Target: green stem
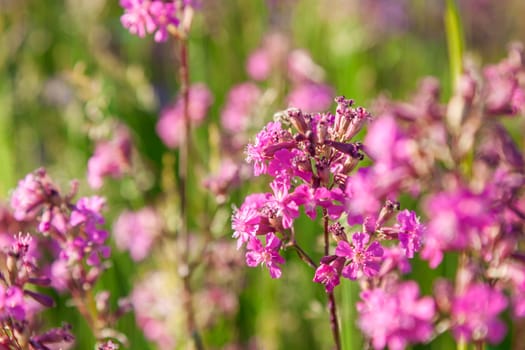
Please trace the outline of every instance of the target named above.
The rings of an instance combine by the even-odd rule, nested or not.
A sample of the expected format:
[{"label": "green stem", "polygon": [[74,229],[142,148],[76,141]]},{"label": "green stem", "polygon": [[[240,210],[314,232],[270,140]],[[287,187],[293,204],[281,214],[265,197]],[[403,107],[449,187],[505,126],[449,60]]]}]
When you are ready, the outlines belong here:
[{"label": "green stem", "polygon": [[451,82],[453,89],[456,87],[457,82],[463,71],[463,60],[464,40],[462,24],[456,0],[446,0],[446,9],[444,18],[450,66]]},{"label": "green stem", "polygon": [[468,349],[468,345],[466,341],[464,339],[460,339],[457,344],[457,350],[466,350]]}]

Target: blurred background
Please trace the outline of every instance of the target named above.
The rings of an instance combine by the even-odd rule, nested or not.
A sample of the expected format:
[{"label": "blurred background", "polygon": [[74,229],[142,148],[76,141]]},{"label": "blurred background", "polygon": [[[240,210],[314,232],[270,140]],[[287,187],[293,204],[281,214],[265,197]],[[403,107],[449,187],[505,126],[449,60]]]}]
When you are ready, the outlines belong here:
[{"label": "blurred background", "polygon": [[[322,110],[333,108],[332,98],[337,95],[352,97],[359,105],[368,106],[382,93],[395,99],[407,99],[422,77],[433,75],[441,81],[443,102],[447,100],[451,91],[446,39],[443,21],[444,1],[398,0],[200,0],[189,39],[191,82],[204,82],[213,95],[213,101],[202,125],[195,129],[196,149],[205,167],[196,173],[189,190],[193,213],[198,213],[190,224],[191,229],[197,230],[200,214],[213,209],[215,249],[217,270],[212,282],[207,281],[205,271],[200,271],[200,284],[223,283],[223,289],[215,296],[203,295],[197,306],[214,308],[223,301],[220,314],[202,316],[204,343],[214,349],[329,349],[332,343],[323,286],[311,283],[313,272],[290,252],[284,254],[287,261],[281,280],[272,280],[266,271],[245,268],[242,253],[235,250],[228,221],[233,205],[240,205],[246,193],[253,192],[263,184],[253,180],[227,193],[220,199],[210,196],[208,205],[191,198],[191,193],[202,193],[201,182],[207,174],[217,172],[220,164],[222,120],[231,89],[239,83],[249,82],[258,88],[258,102],[249,102],[250,127],[245,130],[247,140],[277,112],[292,104]],[[95,0],[0,0],[0,199],[4,207],[19,179],[42,165],[64,190],[70,179],[79,178],[81,195],[99,193],[107,197],[106,226],[111,232],[120,212],[157,204],[169,188],[176,152],[165,146],[157,134],[156,125],[162,110],[174,102],[179,89],[178,60],[173,42],[155,43],[151,37],[142,39],[130,34],[119,22],[123,11],[117,1]],[[521,0],[459,0],[467,53],[478,64],[495,62],[506,55],[508,43],[525,39],[525,2]],[[165,328],[177,341],[178,333],[177,284],[169,278],[169,251],[135,263],[127,251],[114,248],[110,267],[96,288],[111,290],[113,304],[117,297],[129,295],[135,286],[156,284],[156,306],[164,305],[170,314]],[[129,128],[134,147],[131,173],[118,180],[107,180],[101,190],[92,191],[86,182],[87,164],[97,142],[111,136],[118,124]],[[77,337],[76,349],[92,349],[94,341],[78,313],[67,304],[67,297],[56,294],[57,308],[45,311],[44,323],[55,327],[63,321],[70,322]],[[131,349],[178,348],[147,340],[135,314],[131,313],[121,319],[116,328],[128,336]],[[344,342],[355,349],[361,348],[359,333],[353,327],[351,306],[341,310]],[[319,229],[302,216],[297,231],[304,236],[303,246],[315,251]],[[429,281],[437,272],[429,270],[426,263],[417,263],[410,278]],[[358,287],[345,283],[337,296],[346,305],[352,305]],[[451,344],[447,335],[424,348],[449,349]],[[270,67],[258,64],[256,53],[270,55]],[[300,83],[301,75],[307,74],[315,87],[313,92]],[[231,287],[229,295],[223,295],[224,283]],[[307,67],[306,72],[294,72],[292,67]],[[423,293],[431,293],[431,287],[422,284]],[[169,205],[162,204],[163,211],[169,214]],[[414,204],[407,199],[403,204],[407,208]],[[322,256],[322,251],[316,251],[316,260]]]}]

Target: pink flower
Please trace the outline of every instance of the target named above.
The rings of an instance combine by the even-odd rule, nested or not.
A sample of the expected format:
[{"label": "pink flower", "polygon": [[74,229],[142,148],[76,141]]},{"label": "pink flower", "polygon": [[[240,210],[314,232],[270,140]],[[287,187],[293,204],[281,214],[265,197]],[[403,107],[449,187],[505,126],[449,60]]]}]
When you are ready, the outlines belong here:
[{"label": "pink flower", "polygon": [[81,224],[85,224],[91,228],[95,225],[102,224],[104,223],[104,219],[101,213],[106,203],[105,197],[95,196],[90,197],[83,197],[78,200],[76,206],[72,211],[70,216],[69,223],[73,227]]},{"label": "pink flower", "polygon": [[262,131],[257,134],[254,144],[248,144],[246,152],[247,156],[246,160],[251,163],[253,163],[254,169],[254,175],[257,176],[267,173],[268,169],[267,160],[272,159],[273,155],[279,150],[284,148],[288,148],[292,146],[291,141],[291,134],[287,131],[282,129],[280,122],[269,122]]},{"label": "pink flower", "polygon": [[321,261],[321,263],[317,269],[314,276],[313,281],[317,283],[321,283],[325,285],[325,289],[327,293],[331,293],[336,286],[340,284],[340,279],[341,271],[345,262],[345,259],[340,257],[335,257],[329,262],[325,262]]},{"label": "pink flower", "polygon": [[130,297],[135,313],[137,326],[143,331],[146,338],[154,342],[159,350],[170,350],[178,347],[172,332],[175,328],[173,322],[179,305],[175,303],[170,303],[166,304],[166,300],[175,288],[169,284],[169,280],[164,272],[156,271],[147,275],[145,280],[138,282],[134,287]]},{"label": "pink flower", "polygon": [[374,168],[367,167],[369,168],[360,168],[358,172],[348,177],[346,184],[345,193],[347,196],[345,200],[346,207],[346,211],[348,214],[348,222],[350,225],[363,223],[364,217],[378,214],[377,213],[381,207],[381,201],[380,199],[383,195],[383,191],[378,186],[377,174],[375,173]]},{"label": "pink flower", "polygon": [[168,31],[167,29],[170,24],[176,26],[179,24],[179,20],[175,15],[175,7],[174,3],[170,2],[165,3],[161,1],[153,1],[149,7],[149,11],[157,28],[154,38],[155,42],[163,42],[167,40],[168,36]]},{"label": "pink flower", "polygon": [[129,30],[131,34],[136,35],[142,38],[148,33],[152,33],[156,27],[155,22],[149,12],[149,8],[151,3],[149,0],[120,0],[120,5],[125,9],[125,13],[121,17],[121,22],[123,26]]},{"label": "pink flower", "polygon": [[274,192],[274,196],[269,205],[277,210],[277,215],[282,217],[282,221],[284,229],[292,227],[294,219],[298,217],[299,215],[298,205],[294,202],[294,196],[288,193],[289,187],[284,181],[279,181],[275,180],[270,183],[270,186]]},{"label": "pink flower", "polygon": [[257,101],[261,95],[261,91],[254,83],[246,82],[233,87],[228,94],[227,101],[221,113],[221,125],[223,129],[231,133],[237,133],[246,131],[250,121],[250,118],[257,106]]},{"label": "pink flower", "polygon": [[262,264],[268,268],[272,278],[280,278],[281,274],[281,268],[276,264],[282,264],[286,261],[279,255],[279,251],[281,244],[281,242],[274,233],[268,233],[266,236],[266,246],[263,246],[260,240],[256,238],[251,238],[246,247],[250,250],[246,254],[246,262],[248,266],[255,267]]},{"label": "pink flower", "polygon": [[413,280],[396,285],[390,286],[385,289],[379,288],[364,291],[360,294],[362,300],[355,305],[359,314],[358,325],[367,337],[371,339],[373,348],[378,350],[387,347],[392,350],[401,350],[406,348],[408,344],[429,341],[432,334],[432,322],[435,312],[435,305],[431,297],[419,298],[419,288]]},{"label": "pink flower", "polygon": [[486,235],[486,228],[494,224],[496,219],[491,200],[484,194],[475,194],[466,188],[459,188],[435,194],[428,198],[425,204],[425,210],[428,214],[429,220],[424,239],[425,243],[421,254],[422,258],[428,260],[432,268],[438,266],[442,259],[443,253],[447,251],[456,251],[469,248],[479,249],[479,244],[489,239]]},{"label": "pink flower", "polygon": [[405,137],[396,122],[395,118],[389,114],[375,120],[370,126],[365,139],[364,143],[367,152],[374,160],[381,171],[388,171],[408,160],[409,156],[407,153],[408,148],[405,146],[407,142]]},{"label": "pink flower", "polygon": [[492,344],[497,344],[503,339],[506,333],[506,327],[504,322],[497,317],[507,308],[507,300],[503,293],[486,284],[479,283],[470,286],[460,295],[455,298],[452,304],[451,314],[452,318],[452,332],[457,341],[464,340],[468,342],[475,341],[487,341]]},{"label": "pink flower", "polygon": [[89,185],[95,189],[102,187],[104,181],[104,177],[110,176],[113,178],[120,178],[129,170],[131,163],[131,139],[129,133],[124,127],[120,127],[115,133],[113,139],[108,141],[101,141],[97,143],[94,154],[88,161],[88,172],[87,176]]},{"label": "pink flower", "polygon": [[253,80],[260,81],[266,80],[269,76],[271,72],[272,66],[272,62],[268,52],[265,48],[259,48],[252,52],[248,58],[246,66],[246,70],[248,74]]},{"label": "pink flower", "polygon": [[26,307],[22,290],[16,286],[11,286],[7,288],[0,284],[0,320],[4,320],[10,317],[12,317],[19,321],[23,321],[26,316]]},{"label": "pink flower", "polygon": [[[313,83],[318,83],[322,81],[325,74],[322,68],[314,62],[310,55],[306,50],[300,49],[296,49],[289,54],[287,62],[289,78],[298,85]],[[314,112],[318,112],[325,109],[323,108]]]},{"label": "pink flower", "polygon": [[292,90],[288,96],[288,106],[299,108],[305,112],[313,113],[325,110],[330,106],[333,101],[334,91],[330,86],[323,84],[310,83],[306,84],[303,84],[296,87]]},{"label": "pink flower", "polygon": [[[165,145],[170,148],[177,148],[183,140],[185,124],[184,119],[184,99],[179,95],[174,105],[164,108],[161,112],[160,118],[156,126],[157,133]],[[191,123],[196,126],[201,124],[206,116],[207,112],[213,101],[213,96],[207,87],[201,83],[191,85],[189,92],[189,99],[188,112]]]},{"label": "pink flower", "polygon": [[342,272],[343,276],[352,280],[356,280],[363,273],[368,277],[374,277],[379,271],[381,259],[383,255],[383,249],[379,243],[380,242],[375,241],[368,245],[370,237],[369,234],[357,232],[352,237],[353,245],[351,245],[345,241],[339,241],[335,251],[337,256],[346,258],[350,263],[346,266],[345,266]]},{"label": "pink flower", "polygon": [[397,215],[398,226],[397,224],[399,230],[398,237],[400,244],[408,258],[414,258],[414,253],[420,250],[422,236],[424,232],[424,227],[419,221],[414,211],[404,210]]},{"label": "pink flower", "polygon": [[254,238],[259,227],[260,217],[259,212],[252,207],[242,205],[242,207],[235,212],[232,218],[232,227],[234,231],[233,238],[237,239],[237,250],[245,243]]},{"label": "pink flower", "polygon": [[114,225],[113,229],[115,241],[117,248],[121,250],[127,250],[134,261],[140,261],[145,259],[149,254],[155,240],[161,235],[162,229],[162,222],[157,213],[151,208],[147,207],[135,212],[125,211],[118,217]]},{"label": "pink flower", "polygon": [[14,210],[13,216],[17,220],[24,220],[33,218],[41,207],[47,200],[48,193],[59,191],[47,181],[43,181],[43,179],[48,179],[47,175],[44,169],[41,169],[36,172],[28,174],[24,179],[20,180],[17,187],[14,191],[11,197],[11,206]]},{"label": "pink flower", "polygon": [[215,197],[218,203],[224,203],[227,199],[229,197],[230,191],[239,186],[241,181],[240,176],[241,169],[239,164],[230,159],[226,159],[222,161],[218,174],[208,176],[203,182],[203,186],[209,190]]}]

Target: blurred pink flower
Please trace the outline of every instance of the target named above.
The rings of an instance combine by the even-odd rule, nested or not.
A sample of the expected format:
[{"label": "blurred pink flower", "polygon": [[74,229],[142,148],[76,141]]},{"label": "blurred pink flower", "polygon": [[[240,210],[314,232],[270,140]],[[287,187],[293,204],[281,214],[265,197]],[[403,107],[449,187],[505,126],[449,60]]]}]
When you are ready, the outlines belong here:
[{"label": "blurred pink flower", "polygon": [[151,1],[147,0],[120,0],[120,6],[124,8],[126,12],[121,17],[121,22],[123,26],[129,30],[131,34],[137,35],[142,38],[148,33],[152,33],[155,29],[156,25],[149,11]]},{"label": "blurred pink flower", "polygon": [[135,212],[124,211],[118,218],[114,225],[114,236],[117,247],[121,250],[128,250],[133,260],[138,261],[145,259],[148,255],[156,238],[161,235],[162,223],[157,213],[151,208],[147,207]]},{"label": "blurred pink flower", "polygon": [[419,297],[419,287],[414,281],[408,281],[386,288],[377,288],[361,292],[361,301],[355,305],[359,314],[358,325],[365,335],[371,339],[373,348],[378,350],[387,347],[393,350],[401,350],[406,348],[408,344],[428,341],[432,335],[432,320],[435,314],[435,305],[431,297]]},{"label": "blurred pink flower", "polygon": [[131,153],[132,147],[130,134],[125,127],[121,126],[114,132],[113,139],[106,141],[101,141],[96,144],[94,155],[88,160],[88,172],[87,176],[89,185],[95,189],[102,187],[104,181],[104,177],[110,176],[113,178],[120,178],[129,170],[131,163]]},{"label": "blurred pink flower", "polygon": [[177,26],[180,22],[176,16],[176,8],[173,1],[169,2],[144,0],[120,0],[120,5],[124,8],[125,12],[121,17],[121,24],[130,31],[130,33],[138,36],[142,38],[146,35],[156,31],[154,38],[155,42],[163,42],[167,40],[168,36],[168,26],[171,25]]},{"label": "blurred pink flower", "polygon": [[[298,85],[313,83],[319,83],[323,81],[325,73],[321,67],[315,63],[308,52],[308,51],[301,49],[295,49],[288,56],[288,72],[290,79]],[[324,108],[316,111],[317,112],[324,110]]]},{"label": "blurred pink flower", "polygon": [[334,91],[331,87],[325,84],[311,83],[307,83],[296,86],[288,96],[288,106],[299,108],[304,112],[313,113],[323,111],[329,108],[333,101]]},{"label": "blurred pink flower", "polygon": [[246,70],[251,79],[258,81],[262,81],[267,79],[270,74],[272,69],[272,65],[271,58],[268,53],[264,48],[259,48],[252,52],[248,58],[246,66]]},{"label": "blurred pink flower", "polygon": [[153,1],[149,7],[149,11],[156,25],[157,30],[153,39],[157,42],[163,42],[167,40],[168,36],[168,27],[170,24],[176,26],[179,24],[179,20],[175,15],[175,4],[172,2]]},{"label": "blurred pink flower", "polygon": [[252,114],[257,105],[257,101],[261,95],[261,90],[253,83],[247,82],[234,86],[229,92],[226,103],[221,114],[221,125],[224,130],[233,133],[238,133],[246,131]]},{"label": "blurred pink flower", "polygon": [[452,304],[452,332],[457,340],[463,339],[468,342],[475,341],[487,341],[492,344],[499,343],[505,335],[507,330],[504,322],[497,317],[505,310],[508,303],[505,295],[487,284],[478,283],[470,286],[460,295],[455,298]]},{"label": "blurred pink flower", "polygon": [[[172,105],[165,108],[161,111],[160,118],[157,123],[156,128],[157,133],[165,145],[170,148],[177,148],[182,141],[184,133],[184,101],[182,96],[178,96],[176,102]],[[192,124],[196,126],[200,125],[203,121],[213,101],[213,96],[209,89],[202,83],[198,83],[191,86],[189,90],[189,103],[188,108],[189,118]]]}]

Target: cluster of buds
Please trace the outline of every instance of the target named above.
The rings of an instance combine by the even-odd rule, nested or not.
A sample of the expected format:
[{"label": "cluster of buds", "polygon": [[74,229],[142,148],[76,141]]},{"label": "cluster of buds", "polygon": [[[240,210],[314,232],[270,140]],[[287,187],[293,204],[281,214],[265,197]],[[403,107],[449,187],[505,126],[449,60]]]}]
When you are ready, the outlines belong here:
[{"label": "cluster of buds", "polygon": [[0,344],[6,349],[43,349],[61,343],[70,343],[74,341],[74,337],[71,333],[68,325],[41,333],[36,332],[35,325],[35,315],[45,307],[52,307],[54,303],[53,299],[47,295],[34,290],[34,286],[45,287],[50,287],[50,279],[42,273],[37,265],[36,246],[30,234],[19,234],[14,237],[10,248],[1,254],[2,262],[0,276],[0,297],[2,301],[0,307],[0,323],[2,330],[0,337]]}]

